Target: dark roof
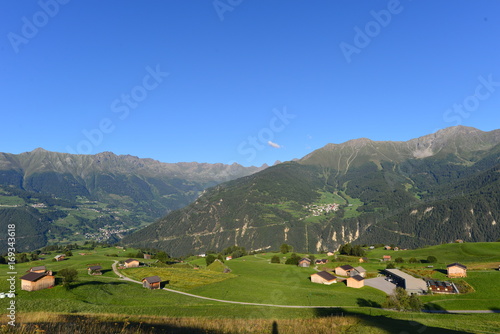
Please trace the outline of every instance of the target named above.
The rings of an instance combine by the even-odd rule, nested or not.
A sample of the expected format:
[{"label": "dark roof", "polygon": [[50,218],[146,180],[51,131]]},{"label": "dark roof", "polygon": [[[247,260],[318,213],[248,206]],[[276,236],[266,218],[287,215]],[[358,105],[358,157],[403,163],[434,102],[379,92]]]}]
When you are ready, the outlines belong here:
[{"label": "dark roof", "polygon": [[356,275],[349,278],[351,278],[356,280],[357,281],[361,281],[365,279],[363,277],[359,275]]},{"label": "dark roof", "polygon": [[99,265],[95,266],[90,266],[87,268],[93,271],[97,270],[101,270],[103,268]]},{"label": "dark roof", "polygon": [[318,259],[314,262],[319,263],[325,263],[329,260],[325,259]]},{"label": "dark roof", "polygon": [[345,270],[350,270],[355,269],[350,265],[344,265],[339,267],[342,269]]},{"label": "dark roof", "polygon": [[323,271],[315,273],[322,278],[328,281],[333,280],[335,280],[337,277],[325,271]]},{"label": "dark roof", "polygon": [[34,282],[46,276],[46,273],[39,273],[31,272],[21,277],[21,280],[25,280],[29,281]]},{"label": "dark roof", "polygon": [[453,263],[448,265],[447,264],[447,268],[451,267],[456,266],[460,267],[464,269],[468,269],[467,268],[466,266],[459,263]]},{"label": "dark roof", "polygon": [[150,276],[152,277],[147,277],[142,279],[142,281],[146,280],[149,284],[158,283],[162,282],[161,281],[161,280],[159,276]]},{"label": "dark roof", "polygon": [[30,271],[33,271],[46,270],[46,267],[44,266],[36,266],[31,268],[30,267]]},{"label": "dark roof", "polygon": [[298,262],[306,261],[310,262],[312,261],[308,258],[303,258]]},{"label": "dark roof", "polygon": [[131,258],[124,261],[126,263],[130,263],[135,261],[139,262],[139,261],[135,259],[131,259]]}]

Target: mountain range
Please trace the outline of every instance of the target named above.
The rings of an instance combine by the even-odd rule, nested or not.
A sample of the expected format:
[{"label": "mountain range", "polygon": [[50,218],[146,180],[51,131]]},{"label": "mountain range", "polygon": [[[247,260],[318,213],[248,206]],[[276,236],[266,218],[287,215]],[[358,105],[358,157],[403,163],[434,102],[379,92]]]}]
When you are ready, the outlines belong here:
[{"label": "mountain range", "polygon": [[236,163],[231,165],[200,163],[164,163],[151,159],[140,159],[131,155],[119,156],[109,152],[105,152],[94,155],[79,155],[51,152],[39,148],[29,152],[18,154],[0,153],[0,224],[17,223],[22,237],[18,237],[18,250],[26,250],[44,246],[48,243],[65,243],[84,240],[113,241],[119,240],[123,235],[148,224],[176,209],[181,208],[196,199],[204,189],[226,181],[238,178],[265,169],[267,165],[259,167],[244,167]]},{"label": "mountain range", "polygon": [[336,249],[343,243],[393,243],[406,248],[450,242],[460,239],[466,241],[490,241],[500,239],[500,180],[500,130],[485,132],[470,127],[456,126],[405,142],[375,141],[364,138],[352,140],[341,144],[329,144],[296,161],[282,163],[247,176],[223,183],[208,189],[190,205],[170,213],[156,222],[125,237],[122,244],[162,249],[174,256],[220,250],[233,245],[243,246],[249,250],[266,249],[278,249],[282,243],[289,243],[298,252],[318,252]]}]

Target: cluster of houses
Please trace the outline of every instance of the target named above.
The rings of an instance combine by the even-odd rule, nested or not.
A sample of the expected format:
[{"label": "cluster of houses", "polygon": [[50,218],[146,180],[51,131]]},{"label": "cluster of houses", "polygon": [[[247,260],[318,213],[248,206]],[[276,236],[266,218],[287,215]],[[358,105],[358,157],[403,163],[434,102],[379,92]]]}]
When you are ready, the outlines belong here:
[{"label": "cluster of houses", "polygon": [[[334,270],[335,275],[327,271],[319,271],[311,275],[310,278],[311,282],[315,283],[328,285],[342,281],[346,281],[347,287],[360,288],[364,286],[364,279],[366,276],[366,271],[362,266],[354,267],[348,265],[344,265],[336,268]],[[312,261],[308,258],[303,258],[299,260],[298,265],[300,267],[311,267]],[[320,265],[328,263],[330,261],[327,259],[318,259],[314,261],[314,265]],[[359,259],[360,263],[364,262],[368,262],[368,258],[364,257]],[[343,276],[345,277],[338,277],[334,275]]]},{"label": "cluster of houses", "polygon": [[339,204],[335,203],[330,203],[332,204],[314,205],[310,205],[306,206],[307,210],[308,208],[312,214],[312,216],[319,216],[322,214],[327,213],[334,212],[339,210]]},{"label": "cluster of houses", "polygon": [[[429,292],[436,293],[460,293],[454,283],[450,282],[434,280],[426,280],[414,277],[398,269],[385,269],[385,279],[396,286],[404,288],[409,294],[425,294]],[[320,271],[311,275],[310,279],[312,283],[330,285],[338,282],[345,281],[348,287],[359,288],[365,286],[366,270],[361,266],[354,267],[347,264],[335,268],[333,272],[324,271]],[[467,277],[467,267],[459,263],[447,264],[447,276],[450,278]],[[311,262],[308,258],[304,258],[299,261],[299,266],[304,267],[310,266]],[[369,261],[365,256],[357,260],[361,263],[365,263]],[[315,264],[323,264],[329,261],[325,259],[320,260],[316,260]]]},{"label": "cluster of houses", "polygon": [[[21,282],[21,289],[27,291],[35,291],[55,287],[55,278],[52,272],[44,266],[36,266],[29,269],[27,274],[26,274],[20,278]],[[160,289],[161,283],[160,277],[156,276],[142,278],[142,286],[149,289]],[[102,275],[102,265],[91,265],[86,268],[89,275]],[[140,267],[140,262],[135,259],[126,259],[121,269]],[[64,255],[56,255],[56,261],[64,260]]]}]

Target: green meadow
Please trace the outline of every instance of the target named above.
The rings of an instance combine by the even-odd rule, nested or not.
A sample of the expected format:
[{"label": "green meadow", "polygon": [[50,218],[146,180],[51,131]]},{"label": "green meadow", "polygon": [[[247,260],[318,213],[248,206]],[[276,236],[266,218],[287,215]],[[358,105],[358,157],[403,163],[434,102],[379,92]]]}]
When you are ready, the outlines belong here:
[{"label": "green meadow", "polygon": [[[102,317],[112,318],[119,323],[125,318],[130,322],[162,322],[161,319],[225,319],[229,324],[237,318],[255,322],[255,327],[269,325],[264,319],[281,319],[279,323],[285,325],[288,319],[309,328],[313,325],[307,319],[338,317],[349,320],[346,328],[352,328],[361,333],[387,333],[393,330],[417,333],[419,329],[426,328],[425,333],[440,333],[444,327],[451,332],[495,332],[500,326],[500,314],[437,314],[387,311],[380,308],[387,296],[380,291],[366,286],[360,289],[347,288],[345,284],[340,282],[329,286],[311,283],[308,276],[316,272],[313,268],[302,268],[283,264],[284,258],[290,255],[274,253],[259,254],[226,261],[226,265],[232,270],[229,274],[205,269],[205,259],[193,257],[186,264],[160,267],[143,267],[120,270],[123,275],[138,280],[148,276],[157,275],[161,277],[165,287],[205,297],[240,302],[276,305],[305,306],[310,308],[289,308],[252,305],[231,304],[192,297],[163,290],[146,290],[139,284],[119,279],[111,269],[112,262],[127,260],[126,254],[139,251],[134,249],[98,248],[94,250],[75,250],[67,260],[59,262],[51,261],[55,253],[46,255],[46,259],[16,265],[17,277],[23,276],[31,266],[45,265],[56,274],[57,284],[54,288],[32,292],[21,291],[19,280],[17,286],[16,306],[20,321],[31,323],[40,318],[55,319],[59,315],[88,317],[97,321],[104,321]],[[385,253],[405,259],[404,268],[438,279],[445,279],[444,269],[448,263],[460,262],[472,268],[479,264],[478,269],[468,270],[468,277],[463,279],[473,288],[473,292],[456,295],[430,295],[421,297],[427,308],[441,310],[500,310],[500,272],[493,270],[494,263],[500,262],[500,243],[479,243],[475,244],[453,244],[430,247],[425,249],[401,251],[390,251],[375,249],[368,252],[369,262],[361,264],[373,278],[386,266],[379,260]],[[78,280],[68,290],[63,287],[56,271],[65,268],[76,268],[79,274]],[[357,267],[357,257],[344,257],[340,262],[329,256],[331,262],[318,269],[326,269],[348,263]],[[426,263],[408,264],[407,260],[412,257],[425,260],[431,254],[439,260],[429,269]],[[0,265],[0,291],[8,290],[6,265]],[[103,266],[103,276],[89,276],[85,267],[96,264]],[[209,320],[199,321],[203,330],[219,325]],[[277,254],[283,259],[281,264],[270,264],[270,258]],[[10,299],[0,299],[0,308],[5,309]],[[315,254],[316,258],[325,258],[325,254]],[[237,331],[226,329],[220,332],[232,333]],[[138,259],[145,262],[155,261]]]}]

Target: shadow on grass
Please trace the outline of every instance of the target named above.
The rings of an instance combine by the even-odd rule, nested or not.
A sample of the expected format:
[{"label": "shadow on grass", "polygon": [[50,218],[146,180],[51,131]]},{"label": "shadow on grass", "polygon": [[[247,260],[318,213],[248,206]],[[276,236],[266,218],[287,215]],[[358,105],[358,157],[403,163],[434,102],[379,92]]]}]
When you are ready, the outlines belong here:
[{"label": "shadow on grass", "polygon": [[378,303],[374,301],[361,298],[357,298],[356,304],[361,307],[366,307],[381,308],[381,305]]},{"label": "shadow on grass", "polygon": [[111,282],[91,281],[86,281],[84,282],[77,282],[73,283],[70,285],[70,289],[73,289],[79,287],[91,285],[89,286],[110,286],[125,285],[129,283],[123,282]]},{"label": "shadow on grass", "polygon": [[347,310],[343,308],[320,308],[315,309],[316,317],[329,317],[336,316],[345,317],[352,316],[358,318],[362,324],[366,326],[381,329],[387,331],[387,333],[403,333],[447,334],[470,333],[468,332],[451,330],[437,327],[429,327],[416,321],[396,319],[383,315],[373,315],[360,312],[356,312],[351,310]]},{"label": "shadow on grass", "polygon": [[77,315],[64,315],[56,321],[48,322],[27,323],[23,324],[24,333],[39,333],[43,331],[45,333],[110,333],[135,334],[173,333],[178,334],[222,334],[222,332],[193,326],[183,326],[168,324],[153,324],[134,321],[121,320],[115,321],[103,321],[89,317]]},{"label": "shadow on grass", "polygon": [[500,308],[490,308],[490,310],[494,313],[500,313]]},{"label": "shadow on grass", "polygon": [[447,275],[447,270],[443,269],[434,269],[434,271],[441,273],[445,275]]}]

